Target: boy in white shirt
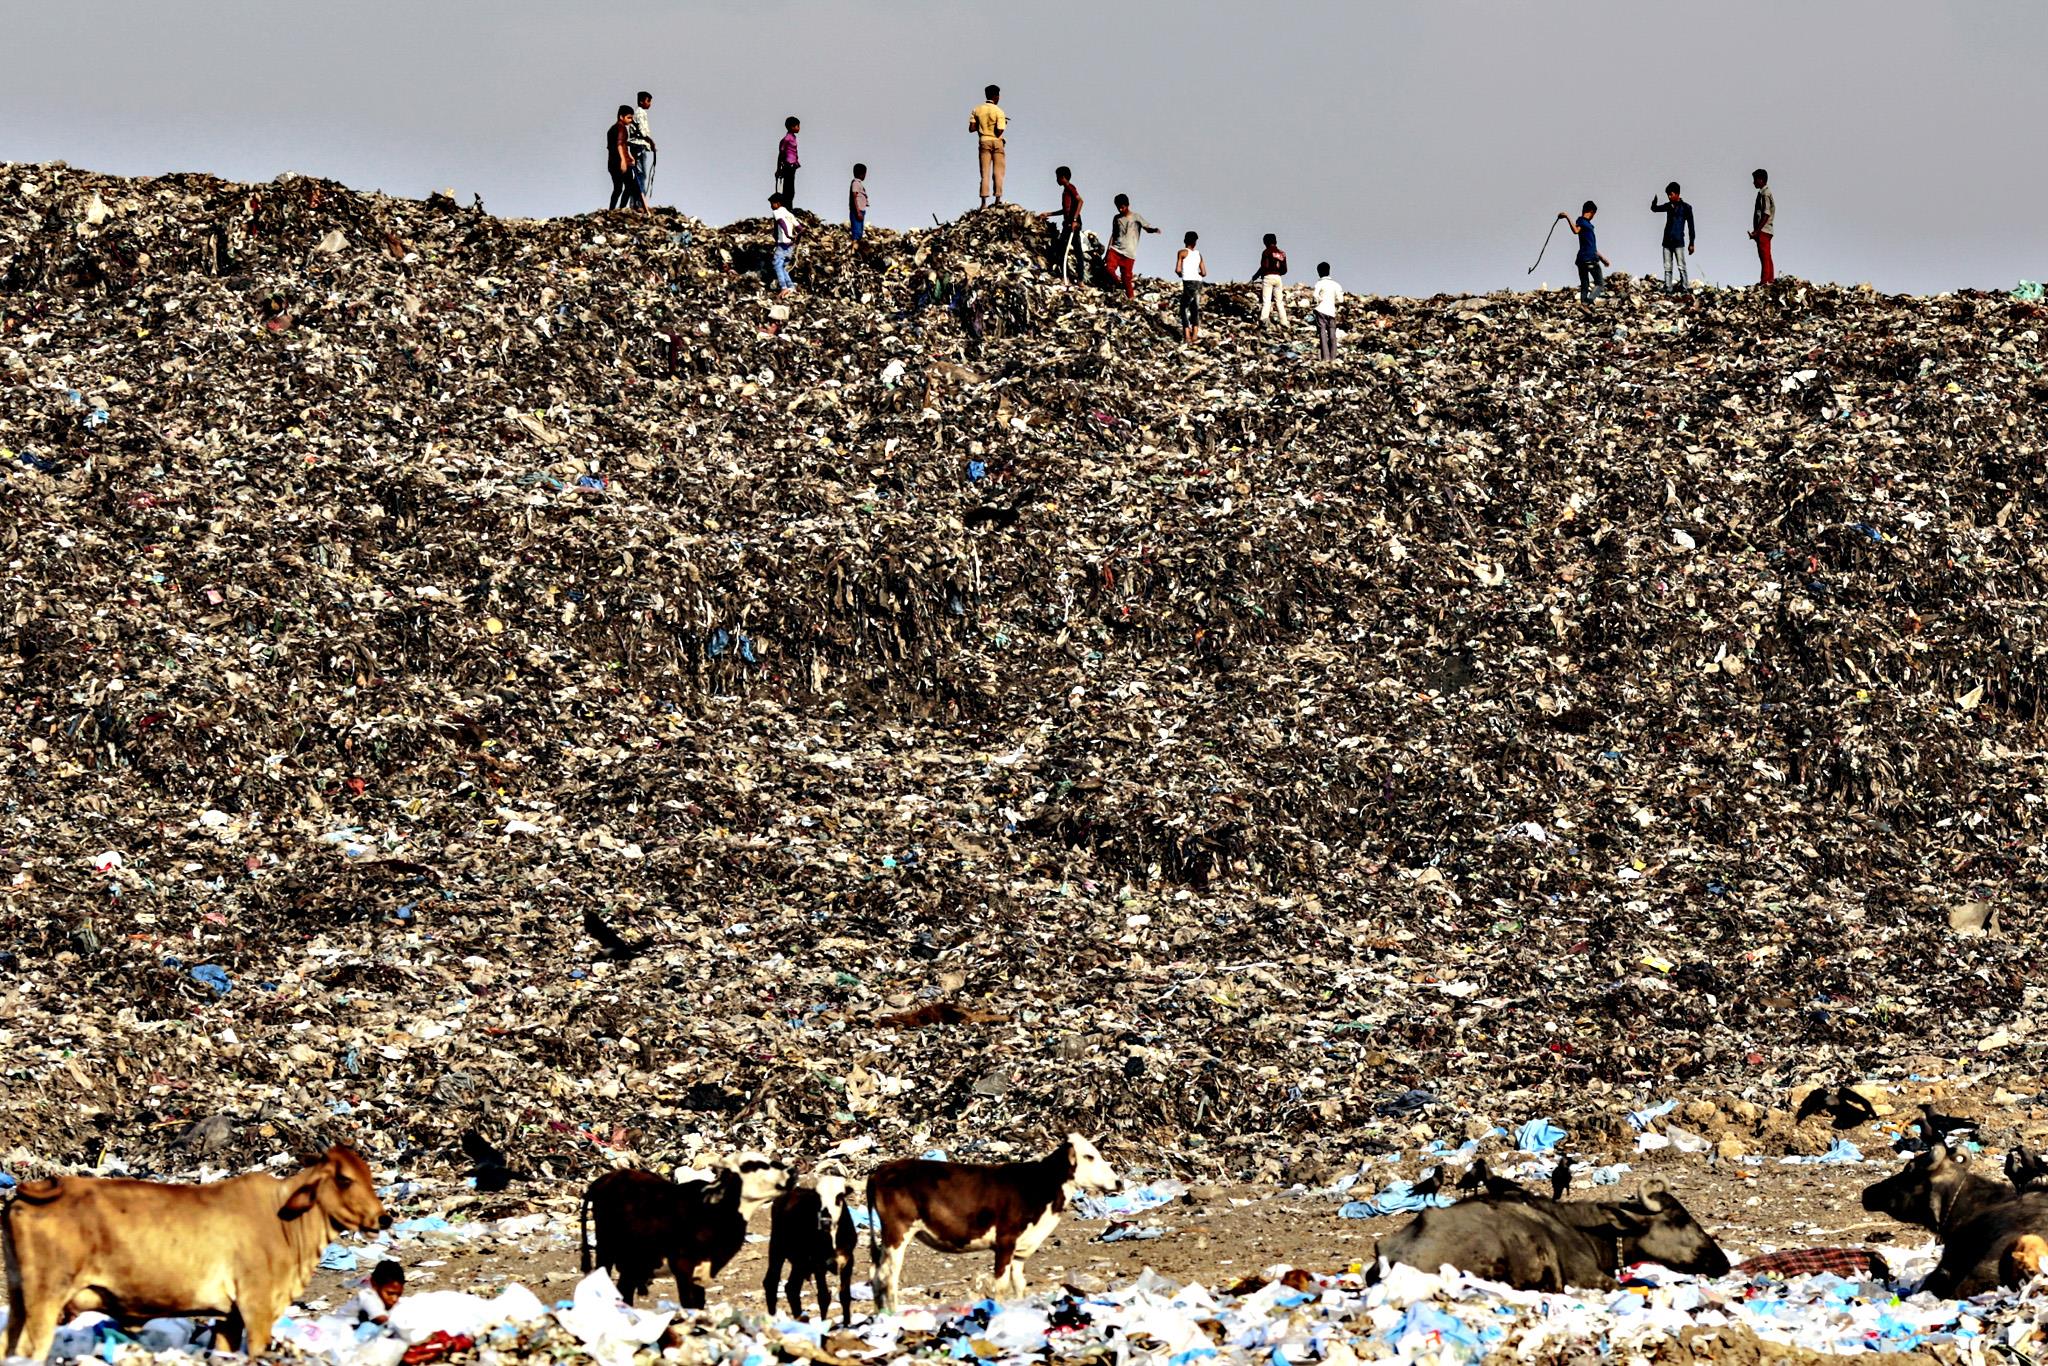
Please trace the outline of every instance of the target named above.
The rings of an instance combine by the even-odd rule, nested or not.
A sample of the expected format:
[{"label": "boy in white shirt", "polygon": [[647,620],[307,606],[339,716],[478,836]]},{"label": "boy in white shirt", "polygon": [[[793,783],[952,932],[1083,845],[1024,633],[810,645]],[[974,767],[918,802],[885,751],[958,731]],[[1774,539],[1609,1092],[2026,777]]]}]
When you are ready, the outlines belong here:
[{"label": "boy in white shirt", "polygon": [[780,294],[794,293],[795,288],[788,272],[795,242],[803,227],[790,211],[782,194],[778,192],[769,197],[773,233],[772,264],[774,279]]},{"label": "boy in white shirt", "polygon": [[1317,263],[1318,279],[1312,290],[1313,308],[1318,331],[1322,361],[1333,361],[1336,357],[1336,327],[1338,308],[1344,292],[1340,284],[1330,277],[1330,264],[1326,261]]},{"label": "boy in white shirt", "polygon": [[387,1259],[379,1262],[371,1273],[368,1287],[359,1294],[354,1307],[355,1323],[372,1323],[388,1327],[390,1313],[403,1296],[405,1286],[404,1271],[397,1261]]}]

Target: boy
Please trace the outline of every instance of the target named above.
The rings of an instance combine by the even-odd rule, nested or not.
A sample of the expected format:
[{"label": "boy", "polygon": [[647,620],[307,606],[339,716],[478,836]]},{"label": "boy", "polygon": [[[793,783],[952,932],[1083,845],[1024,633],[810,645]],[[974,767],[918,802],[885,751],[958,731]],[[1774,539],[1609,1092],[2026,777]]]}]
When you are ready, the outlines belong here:
[{"label": "boy", "polygon": [[1663,257],[1663,285],[1667,294],[1673,290],[1674,268],[1676,273],[1678,291],[1690,289],[1686,258],[1696,248],[1696,228],[1692,206],[1681,199],[1681,186],[1674,180],[1665,187],[1666,201],[1653,200],[1650,211],[1665,214],[1666,218],[1662,241]]},{"label": "boy", "polygon": [[856,163],[853,168],[853,177],[849,186],[849,218],[851,239],[857,243],[864,240],[865,222],[868,210],[869,198],[864,182],[868,171],[865,163]]},{"label": "boy", "polygon": [[1182,283],[1180,311],[1185,343],[1191,345],[1197,342],[1202,281],[1206,278],[1206,264],[1198,247],[1198,233],[1190,230],[1184,234],[1184,246],[1177,255],[1175,270]]},{"label": "boy", "polygon": [[1005,146],[1007,116],[999,105],[1000,88],[994,84],[985,87],[985,100],[970,111],[970,132],[977,137],[981,208],[989,205],[992,185],[994,202],[1002,203],[1006,157]]},{"label": "boy", "polygon": [[1105,269],[1112,279],[1122,283],[1130,300],[1135,298],[1134,272],[1136,252],[1142,233],[1158,234],[1159,230],[1133,211],[1127,194],[1119,193],[1113,199],[1118,212],[1113,218],[1110,244],[1105,257]]},{"label": "boy", "polygon": [[359,1294],[355,1303],[355,1322],[389,1326],[389,1314],[403,1296],[405,1285],[404,1273],[400,1264],[393,1260],[381,1260],[371,1272],[368,1287]]},{"label": "boy", "polygon": [[1312,291],[1313,307],[1318,332],[1321,360],[1332,361],[1336,359],[1336,325],[1339,305],[1343,295],[1343,288],[1330,276],[1331,266],[1326,260],[1317,264],[1318,279]]},{"label": "boy", "polygon": [[1064,284],[1070,280],[1069,252],[1075,252],[1072,268],[1074,275],[1079,276],[1081,265],[1079,258],[1079,233],[1082,225],[1081,212],[1084,200],[1072,182],[1071,167],[1061,166],[1055,169],[1056,181],[1061,188],[1061,205],[1059,210],[1041,212],[1040,219],[1049,219],[1057,215],[1061,220],[1055,254],[1056,267]]},{"label": "boy", "polygon": [[1277,308],[1281,325],[1284,329],[1289,323],[1284,288],[1287,265],[1286,253],[1278,247],[1276,234],[1264,234],[1262,253],[1253,278],[1259,281],[1261,286],[1261,300],[1260,321],[1262,329],[1266,326],[1270,315]]},{"label": "boy", "polygon": [[780,294],[786,295],[794,292],[794,286],[788,272],[794,244],[803,227],[788,209],[787,202],[779,192],[769,197],[773,234],[772,265],[774,280]]},{"label": "boy", "polygon": [[779,143],[775,169],[776,191],[781,197],[782,206],[794,210],[794,191],[796,172],[800,165],[798,137],[801,127],[800,119],[794,115],[785,119],[785,134]]},{"label": "boy", "polygon": [[636,107],[628,137],[635,158],[639,180],[639,186],[643,199],[650,197],[655,172],[656,144],[651,132],[651,93],[643,90],[636,95]]},{"label": "boy", "polygon": [[1761,271],[1760,282],[1767,285],[1775,280],[1775,272],[1772,249],[1775,226],[1775,198],[1768,184],[1768,171],[1760,168],[1753,172],[1753,183],[1756,193],[1753,215],[1753,228],[1749,235],[1757,244]]},{"label": "boy", "polygon": [[612,187],[608,211],[633,206],[645,209],[644,196],[640,189],[635,162],[630,143],[633,109],[628,105],[620,105],[615,122],[607,131],[607,158]]},{"label": "boy", "polygon": [[1576,262],[1579,277],[1582,303],[1588,304],[1604,296],[1604,279],[1601,266],[1611,267],[1611,262],[1598,252],[1593,220],[1597,213],[1597,204],[1590,200],[1583,202],[1581,216],[1574,221],[1567,213],[1560,211],[1558,218],[1569,222],[1572,231],[1579,240]]}]

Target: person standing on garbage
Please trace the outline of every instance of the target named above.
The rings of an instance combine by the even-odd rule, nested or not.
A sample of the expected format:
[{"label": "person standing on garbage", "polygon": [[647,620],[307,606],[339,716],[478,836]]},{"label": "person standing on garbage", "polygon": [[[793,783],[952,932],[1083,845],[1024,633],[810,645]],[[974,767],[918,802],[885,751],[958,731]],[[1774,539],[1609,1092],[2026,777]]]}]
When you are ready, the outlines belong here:
[{"label": "person standing on garbage", "polygon": [[620,105],[614,123],[607,131],[607,158],[612,187],[608,211],[636,205],[644,210],[646,201],[640,191],[636,167],[630,144],[630,131],[633,111],[630,105]]},{"label": "person standing on garbage", "polygon": [[1156,234],[1160,231],[1131,209],[1128,194],[1118,193],[1114,200],[1117,212],[1112,221],[1110,244],[1105,257],[1105,269],[1112,279],[1121,283],[1130,299],[1135,299],[1135,256],[1142,233]]},{"label": "person standing on garbage", "polygon": [[1686,258],[1696,247],[1696,226],[1692,206],[1683,200],[1679,183],[1673,180],[1665,188],[1666,197],[1662,202],[1653,198],[1650,211],[1667,215],[1662,240],[1663,262],[1663,285],[1666,292],[1673,292],[1675,272],[1678,291],[1689,290],[1689,276]]},{"label": "person standing on garbage", "polygon": [[864,240],[865,226],[869,203],[869,198],[864,179],[868,172],[865,163],[856,163],[852,169],[852,178],[849,185],[849,223],[851,240],[858,243]]},{"label": "person standing on garbage", "polygon": [[641,196],[644,202],[650,198],[656,163],[656,145],[651,130],[650,112],[652,95],[643,90],[638,92],[628,140],[635,159]]},{"label": "person standing on garbage", "polygon": [[1082,225],[1081,212],[1085,201],[1072,181],[1071,167],[1059,166],[1054,174],[1061,189],[1061,205],[1058,210],[1046,211],[1039,215],[1043,220],[1058,216],[1061,220],[1054,259],[1063,284],[1068,281],[1069,253],[1076,252],[1074,270],[1078,276],[1082,264],[1079,258],[1079,235]]},{"label": "person standing on garbage", "polygon": [[1557,218],[1568,222],[1579,242],[1576,260],[1582,303],[1588,304],[1604,296],[1603,266],[1611,267],[1611,262],[1598,252],[1593,219],[1597,213],[1597,203],[1589,200],[1584,202],[1580,216],[1574,221],[1567,212],[1560,211]]},{"label": "person standing on garbage", "polygon": [[1749,236],[1756,242],[1760,264],[1760,283],[1769,284],[1775,280],[1775,269],[1773,257],[1773,241],[1775,229],[1775,199],[1771,189],[1767,170],[1759,168],[1753,172],[1753,182],[1756,192],[1753,214],[1753,226]]},{"label": "person standing on garbage", "polygon": [[987,207],[993,194],[994,203],[1002,203],[1006,160],[1005,142],[1008,117],[999,105],[1000,88],[993,84],[985,88],[985,100],[970,111],[969,131],[977,137],[981,207]]},{"label": "person standing on garbage", "polygon": [[1175,270],[1182,283],[1182,290],[1179,309],[1186,344],[1193,345],[1198,339],[1201,291],[1207,274],[1206,264],[1198,247],[1199,234],[1193,230],[1184,233],[1184,246],[1177,255]]},{"label": "person standing on garbage", "polygon": [[795,288],[788,270],[795,243],[802,231],[802,226],[790,211],[782,195],[778,192],[769,197],[773,230],[772,267],[774,281],[780,294],[794,293]]},{"label": "person standing on garbage", "polygon": [[1336,326],[1343,289],[1330,275],[1331,268],[1327,260],[1317,264],[1318,279],[1312,290],[1312,303],[1318,334],[1321,360],[1333,362],[1336,358]]},{"label": "person standing on garbage", "polygon": [[1278,246],[1276,234],[1266,233],[1263,239],[1263,249],[1253,278],[1259,282],[1261,287],[1260,325],[1263,329],[1276,308],[1282,328],[1289,326],[1285,292],[1285,277],[1288,269],[1286,253]]},{"label": "person standing on garbage", "polygon": [[798,135],[801,129],[800,119],[793,115],[785,119],[785,133],[778,146],[775,165],[776,192],[780,195],[784,207],[794,211],[796,173],[801,164],[798,147]]}]

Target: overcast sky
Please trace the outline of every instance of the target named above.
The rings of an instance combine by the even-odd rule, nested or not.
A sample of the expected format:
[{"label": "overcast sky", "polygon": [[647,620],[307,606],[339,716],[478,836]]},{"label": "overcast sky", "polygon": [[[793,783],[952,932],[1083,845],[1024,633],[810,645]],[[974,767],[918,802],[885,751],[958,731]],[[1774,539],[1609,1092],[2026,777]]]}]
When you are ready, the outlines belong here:
[{"label": "overcast sky", "polygon": [[617,105],[650,88],[662,155],[654,197],[717,223],[762,211],[783,116],[804,117],[799,205],[839,218],[851,162],[868,162],[874,224],[912,227],[975,206],[975,157],[966,112],[995,81],[1011,116],[1009,197],[1039,209],[1056,204],[1052,167],[1070,162],[1099,232],[1120,189],[1168,236],[1148,241],[1140,270],[1164,273],[1181,230],[1199,229],[1214,272],[1240,279],[1254,266],[1261,232],[1276,231],[1302,272],[1323,256],[1352,290],[1412,294],[1568,281],[1570,246],[1555,242],[1537,275],[1525,275],[1554,212],[1598,199],[1601,246],[1619,269],[1656,270],[1659,223],[1647,206],[1668,179],[1683,181],[1702,230],[1697,273],[1720,282],[1754,279],[1749,170],[1767,165],[1778,194],[1780,271],[1900,290],[2001,287],[2048,274],[2048,185],[2037,150],[2048,111],[2048,6],[2036,0],[1359,0],[1210,4],[1173,0],[1044,0],[998,5],[958,0],[614,0],[602,6],[555,0],[3,0],[11,62],[0,86],[0,156],[138,174],[194,169],[261,181],[289,169],[410,196],[449,186],[502,214],[552,215],[603,206],[603,133]]}]

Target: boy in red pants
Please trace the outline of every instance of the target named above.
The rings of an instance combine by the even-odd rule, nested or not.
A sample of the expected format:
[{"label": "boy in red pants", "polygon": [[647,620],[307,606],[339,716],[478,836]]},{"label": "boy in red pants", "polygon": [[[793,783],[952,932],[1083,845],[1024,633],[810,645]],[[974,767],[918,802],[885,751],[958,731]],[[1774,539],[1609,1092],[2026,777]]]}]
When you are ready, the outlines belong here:
[{"label": "boy in red pants", "polygon": [[1131,209],[1128,195],[1119,193],[1114,200],[1117,212],[1112,221],[1110,242],[1105,257],[1105,270],[1123,284],[1128,298],[1135,298],[1135,256],[1142,234],[1156,234],[1160,231]]}]

